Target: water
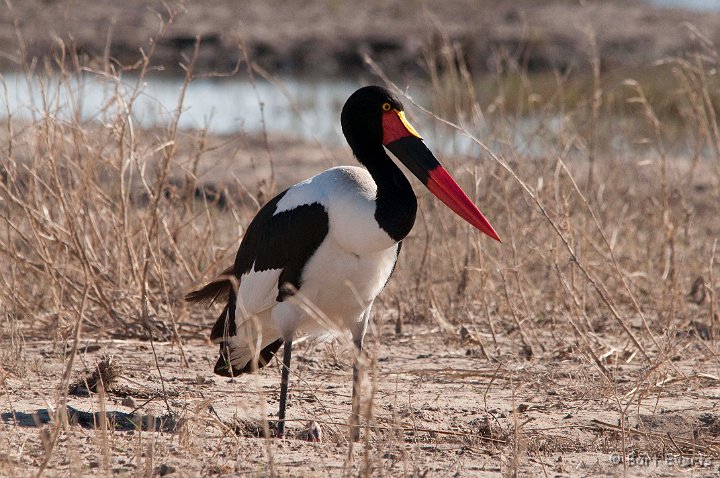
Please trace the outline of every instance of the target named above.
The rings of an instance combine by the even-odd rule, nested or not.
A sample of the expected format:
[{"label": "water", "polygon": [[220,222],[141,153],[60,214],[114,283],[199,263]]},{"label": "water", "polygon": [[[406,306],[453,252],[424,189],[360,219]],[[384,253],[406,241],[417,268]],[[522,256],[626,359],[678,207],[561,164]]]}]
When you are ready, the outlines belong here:
[{"label": "water", "polygon": [[[244,79],[235,78],[223,80],[201,79],[193,81],[187,88],[178,125],[180,129],[206,128],[212,134],[258,133],[262,132],[286,134],[309,141],[332,145],[346,144],[340,128],[340,112],[347,97],[361,85],[350,80],[336,79],[283,79],[279,85],[259,80],[254,84]],[[137,87],[138,77],[128,76],[117,82],[90,73],[61,82],[55,77],[35,76],[28,79],[22,74],[0,74],[0,119],[6,119],[10,113],[13,118],[36,121],[48,115],[69,121],[79,111],[81,121],[113,122],[115,117],[125,111]],[[135,123],[145,127],[168,127],[174,117],[183,83],[183,78],[163,77],[145,77],[132,107],[132,118]],[[407,104],[413,121],[434,150],[444,154],[475,154],[480,150],[470,139],[420,114]],[[420,92],[414,92],[415,99],[421,104],[425,103]]]},{"label": "water", "polygon": [[720,11],[720,0],[650,0],[647,2],[657,6],[666,7],[683,8],[704,11]]},{"label": "water", "polygon": [[[291,79],[283,80],[281,87],[260,80],[254,86],[250,81],[239,79],[221,80],[199,79],[192,82],[187,88],[178,125],[180,129],[206,128],[213,134],[229,134],[241,132],[256,133],[266,128],[267,132],[291,134],[306,139],[335,144],[342,140],[339,122],[340,111],[345,100],[359,85],[350,81],[338,80],[307,80]],[[98,76],[89,74],[60,83],[57,78],[36,76],[28,79],[22,74],[0,74],[0,93],[7,101],[0,100],[0,118],[7,118],[8,113],[18,119],[37,120],[48,114],[67,120],[78,110],[82,121],[111,122],[113,117],[123,111],[137,85],[137,77],[127,77],[120,81],[110,81]],[[182,78],[162,77],[147,77],[141,85],[132,109],[133,120],[145,127],[168,127],[175,113],[183,83]],[[3,84],[7,94],[2,91]]]}]

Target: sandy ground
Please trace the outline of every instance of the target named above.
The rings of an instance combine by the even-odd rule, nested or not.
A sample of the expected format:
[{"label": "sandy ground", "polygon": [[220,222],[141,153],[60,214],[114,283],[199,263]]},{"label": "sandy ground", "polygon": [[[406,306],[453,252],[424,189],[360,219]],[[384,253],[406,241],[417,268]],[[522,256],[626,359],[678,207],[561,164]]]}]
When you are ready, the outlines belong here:
[{"label": "sandy ground", "polygon": [[[713,476],[720,471],[720,445],[713,438],[720,424],[717,402],[720,390],[718,365],[674,357],[662,378],[636,364],[638,359],[610,355],[605,363],[618,379],[614,389],[595,366],[583,356],[558,349],[550,359],[527,359],[505,339],[501,339],[502,361],[486,359],[481,352],[492,340],[471,326],[458,333],[413,324],[396,334],[391,311],[378,318],[381,330],[372,334],[368,349],[369,378],[365,383],[363,406],[366,426],[361,441],[350,448],[346,438],[352,375],[348,348],[341,342],[315,344],[301,343],[296,349],[290,388],[289,425],[291,438],[284,440],[256,438],[263,410],[272,418],[276,412],[280,373],[276,363],[256,375],[230,380],[212,375],[216,347],[195,341],[182,344],[154,343],[158,361],[154,362],[151,344],[146,341],[83,341],[73,379],[82,378],[81,367],[91,370],[104,354],[111,354],[123,370],[107,396],[71,396],[67,406],[71,426],[62,432],[46,474],[50,476],[97,474],[103,471],[131,476],[171,474],[175,476],[224,475],[338,476],[342,471],[377,476],[507,476],[516,468],[521,475],[570,476],[622,476],[624,469],[621,460],[624,441],[631,476],[671,476],[692,471],[695,476]],[[55,395],[69,348],[67,344],[29,341],[22,345],[22,357],[13,369],[3,370],[0,475],[23,476],[40,466],[50,442]],[[304,425],[315,419],[324,434],[321,444],[302,440]],[[619,403],[630,403],[628,397],[636,400],[627,413],[626,436],[621,435]],[[107,431],[92,427],[100,423],[102,409],[107,415]],[[697,347],[694,337],[686,336],[688,347]]]},{"label": "sandy ground", "polygon": [[[84,476],[91,475],[160,476],[239,475],[264,476],[440,476],[530,476],[622,476],[626,470],[632,476],[716,476],[720,471],[720,368],[711,325],[705,325],[707,302],[683,300],[683,318],[667,327],[654,326],[658,346],[647,345],[652,359],[644,360],[609,316],[593,310],[591,331],[577,337],[571,333],[562,304],[547,303],[537,316],[520,317],[529,332],[520,329],[509,313],[492,317],[494,326],[477,310],[478,297],[437,315],[418,316],[402,304],[403,327],[397,330],[398,309],[403,270],[420,256],[417,243],[403,251],[401,268],[377,302],[376,329],[369,333],[362,442],[351,444],[347,442],[352,373],[350,349],[345,341],[297,344],[292,369],[289,415],[290,438],[283,440],[259,438],[263,416],[276,418],[280,375],[277,362],[255,375],[230,380],[211,374],[218,350],[206,340],[218,311],[179,305],[184,290],[176,290],[179,335],[184,343],[148,342],[136,316],[126,315],[128,331],[109,324],[104,332],[87,322],[68,382],[80,383],[106,354],[121,368],[118,380],[106,394],[70,394],[67,404],[62,402],[63,379],[72,347],[71,327],[52,331],[53,312],[3,325],[8,334],[0,343],[0,476],[26,476],[44,468],[46,476]],[[268,152],[273,158],[278,189],[336,163],[352,163],[348,148],[322,148],[272,136],[267,150],[262,137],[211,138],[211,150],[200,164],[200,184],[220,189],[235,184],[228,200],[242,201],[242,188],[261,191],[269,173]],[[306,423],[315,420],[323,430],[323,442],[310,444],[302,436]],[[178,163],[187,163],[193,135],[180,135]],[[233,237],[224,242],[233,254],[238,234],[234,218],[233,226],[221,233]],[[577,345],[592,337],[599,364]],[[634,333],[642,334],[642,323],[631,314],[626,317]],[[698,205],[713,210],[712,198],[697,194]],[[58,420],[58,410],[67,411],[69,426]],[[66,339],[46,340],[49,333]],[[532,349],[523,344],[529,333]]]}]

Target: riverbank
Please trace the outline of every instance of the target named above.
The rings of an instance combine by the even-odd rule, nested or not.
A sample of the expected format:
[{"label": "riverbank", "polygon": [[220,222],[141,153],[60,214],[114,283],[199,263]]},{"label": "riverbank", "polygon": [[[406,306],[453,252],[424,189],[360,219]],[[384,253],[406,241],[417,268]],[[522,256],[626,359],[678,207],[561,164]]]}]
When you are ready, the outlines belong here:
[{"label": "riverbank", "polygon": [[366,53],[378,61],[382,69],[396,77],[425,75],[427,57],[445,45],[458,45],[471,72],[495,71],[504,58],[514,58],[532,71],[573,68],[586,69],[595,50],[604,69],[649,65],[659,59],[700,48],[701,41],[690,31],[694,29],[715,44],[720,43],[720,13],[651,7],[643,3],[554,0],[550,2],[531,2],[451,0],[438,5],[428,3],[372,0],[359,11],[356,2],[316,0],[298,8],[288,8],[279,0],[243,2],[242,8],[230,0],[216,0],[210,4],[132,0],[114,2],[26,0],[0,9],[0,70],[19,69],[39,59],[62,55],[61,41],[66,53],[78,52],[82,61],[97,66],[104,61],[118,65],[133,65],[151,52],[153,67],[176,74],[192,53],[197,36],[201,41],[196,68],[203,72],[231,72],[244,56],[274,74],[355,76],[369,74],[362,57]]}]

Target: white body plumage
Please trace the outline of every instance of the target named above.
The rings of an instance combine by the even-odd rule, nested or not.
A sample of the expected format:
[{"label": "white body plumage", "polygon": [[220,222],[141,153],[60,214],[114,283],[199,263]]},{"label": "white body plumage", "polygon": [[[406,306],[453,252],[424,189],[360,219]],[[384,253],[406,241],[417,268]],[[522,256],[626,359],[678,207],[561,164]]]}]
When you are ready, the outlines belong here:
[{"label": "white body plumage", "polygon": [[327,213],[329,229],[316,251],[309,258],[302,269],[300,285],[296,295],[282,301],[277,301],[278,282],[283,269],[251,270],[240,277],[235,313],[236,335],[226,338],[232,364],[241,367],[268,345],[280,338],[285,340],[298,335],[319,335],[348,329],[356,336],[365,330],[373,300],[381,292],[392,272],[397,259],[398,243],[380,228],[374,216],[377,186],[366,169],[355,167],[337,167],[325,171],[290,188],[280,200],[273,215],[292,211],[303,205],[321,204]]}]

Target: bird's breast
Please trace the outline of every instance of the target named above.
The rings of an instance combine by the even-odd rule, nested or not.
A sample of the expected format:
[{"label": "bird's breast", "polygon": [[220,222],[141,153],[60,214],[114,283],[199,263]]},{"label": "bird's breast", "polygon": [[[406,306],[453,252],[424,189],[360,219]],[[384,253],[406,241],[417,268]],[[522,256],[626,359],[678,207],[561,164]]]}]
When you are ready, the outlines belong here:
[{"label": "bird's breast", "polygon": [[330,220],[330,234],[346,252],[358,255],[380,252],[396,247],[397,241],[390,237],[386,231],[382,229],[376,218],[377,201],[377,186],[368,172],[361,168],[348,167],[340,168],[338,180],[328,199],[328,212]]},{"label": "bird's breast", "polygon": [[[397,259],[397,245],[382,251],[358,254],[348,252],[335,241],[329,240],[321,245],[317,252],[308,262],[303,272],[301,292],[309,298],[329,317],[336,321],[345,322],[359,319],[362,313],[382,290],[390,277]],[[351,326],[346,322],[343,326]]]}]

